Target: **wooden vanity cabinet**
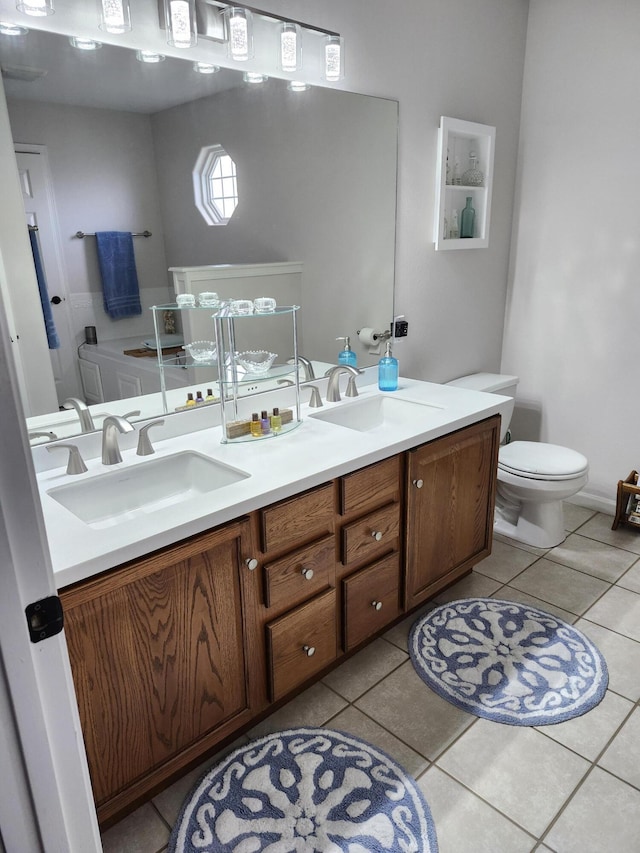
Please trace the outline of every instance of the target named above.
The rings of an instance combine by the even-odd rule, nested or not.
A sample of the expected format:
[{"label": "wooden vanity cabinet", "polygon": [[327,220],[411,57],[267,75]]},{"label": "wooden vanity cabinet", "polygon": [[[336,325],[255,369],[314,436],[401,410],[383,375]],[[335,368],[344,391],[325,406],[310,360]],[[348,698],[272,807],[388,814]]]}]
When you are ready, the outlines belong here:
[{"label": "wooden vanity cabinet", "polygon": [[256,511],[246,519],[240,519],[66,589],[60,593],[65,613],[65,628],[100,823],[111,823],[224,741],[246,728],[277,703],[316,680],[346,653],[355,650],[464,573],[490,552],[500,419],[496,416]]},{"label": "wooden vanity cabinet", "polygon": [[408,451],[406,545],[405,549],[406,577],[406,610],[412,609],[458,578],[491,552],[491,548],[499,442],[500,416],[495,416]]},{"label": "wooden vanity cabinet", "polygon": [[255,575],[245,561],[254,557],[249,522],[242,519],[61,591],[65,617],[65,629],[99,821],[107,822],[252,718],[266,704],[264,653],[256,617],[259,605]]}]

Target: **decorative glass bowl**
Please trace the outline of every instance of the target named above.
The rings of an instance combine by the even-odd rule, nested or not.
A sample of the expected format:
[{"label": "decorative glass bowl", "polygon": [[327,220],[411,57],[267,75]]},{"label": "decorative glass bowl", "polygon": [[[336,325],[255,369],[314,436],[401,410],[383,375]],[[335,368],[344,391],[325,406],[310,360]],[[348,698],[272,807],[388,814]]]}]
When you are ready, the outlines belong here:
[{"label": "decorative glass bowl", "polygon": [[236,362],[248,373],[257,376],[267,373],[277,356],[277,354],[262,350],[248,351],[241,352],[236,355]]},{"label": "decorative glass bowl", "polygon": [[196,362],[203,362],[201,363],[216,361],[217,357],[216,346],[213,341],[195,341],[182,347],[191,357]]}]

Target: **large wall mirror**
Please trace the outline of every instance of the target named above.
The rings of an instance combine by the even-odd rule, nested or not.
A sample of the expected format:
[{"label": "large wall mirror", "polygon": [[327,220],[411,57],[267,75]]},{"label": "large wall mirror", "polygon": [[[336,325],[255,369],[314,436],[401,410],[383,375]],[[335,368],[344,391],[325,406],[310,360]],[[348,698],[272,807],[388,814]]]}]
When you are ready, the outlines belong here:
[{"label": "large wall mirror", "polygon": [[[67,355],[57,353],[57,371],[68,372],[57,397],[83,394],[78,367],[78,347],[83,352],[86,326],[96,326],[99,347],[110,343],[113,358],[149,340],[154,333],[151,306],[173,301],[171,267],[292,261],[302,263],[300,351],[307,359],[335,363],[341,345],[335,338],[349,334],[361,367],[378,360],[356,339],[360,327],[388,328],[393,316],[398,104],[393,101],[320,87],[293,93],[285,81],[270,79],[259,85],[246,84],[240,72],[224,69],[214,74],[198,74],[191,61],[169,58],[157,64],[139,62],[133,50],[107,45],[96,51],[78,51],[60,34],[32,31],[18,39],[0,36],[0,62],[20,173],[43,183],[46,203],[35,217],[50,296],[61,295],[54,314]],[[151,233],[133,238],[143,314],[114,322],[105,312],[94,237],[77,238],[76,234],[108,230]],[[239,204],[228,225],[209,225],[194,203],[193,170],[203,147],[218,144],[233,157],[238,173]],[[110,401],[129,396],[126,388],[103,388],[106,412]],[[43,176],[33,164],[39,160],[46,165]]]}]

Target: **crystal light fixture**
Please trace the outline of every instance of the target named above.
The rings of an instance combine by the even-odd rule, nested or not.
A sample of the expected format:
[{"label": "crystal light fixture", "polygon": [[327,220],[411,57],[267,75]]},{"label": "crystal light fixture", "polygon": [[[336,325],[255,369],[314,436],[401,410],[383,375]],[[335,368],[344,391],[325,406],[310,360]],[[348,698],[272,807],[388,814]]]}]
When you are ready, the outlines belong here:
[{"label": "crystal light fixture", "polygon": [[220,71],[220,67],[212,64],[199,61],[193,62],[193,70],[201,74],[212,74],[216,73]]},{"label": "crystal light fixture", "polygon": [[325,40],[325,79],[329,82],[335,82],[341,80],[343,73],[343,61],[342,40],[340,36],[328,35]]},{"label": "crystal light fixture", "polygon": [[252,15],[250,11],[239,7],[231,6],[226,9],[227,35],[228,50],[230,58],[239,61],[245,61],[253,57],[253,26]]},{"label": "crystal light fixture", "polygon": [[28,29],[19,25],[7,22],[0,22],[0,35],[13,36],[22,36],[28,34]]},{"label": "crystal light fixture", "polygon": [[53,0],[20,0],[16,5],[17,10],[31,16],[38,17],[48,16],[54,14],[55,10],[54,7]]},{"label": "crystal light fixture", "polygon": [[161,62],[165,60],[165,56],[151,51],[143,50],[136,50],[136,59],[141,62],[149,64],[156,64]]},{"label": "crystal light fixture", "polygon": [[311,88],[309,84],[303,81],[297,81],[293,80],[288,83],[288,89],[293,92],[301,92],[309,90]]},{"label": "crystal light fixture", "polygon": [[129,0],[98,0],[98,6],[100,18],[99,27],[103,31],[114,34],[122,34],[131,30],[131,21]]},{"label": "crystal light fixture", "polygon": [[301,69],[301,35],[299,27],[295,24],[290,22],[282,22],[280,29],[280,47],[279,64],[282,71],[289,72],[294,72]]},{"label": "crystal light fixture", "polygon": [[102,47],[102,43],[92,39],[81,37],[70,37],[69,40],[71,46],[77,49],[85,51],[93,51]]},{"label": "crystal light fixture", "polygon": [[195,0],[164,0],[167,41],[169,45],[178,48],[185,49],[195,46],[197,42],[197,35],[195,9]]},{"label": "crystal light fixture", "polygon": [[268,79],[267,75],[257,72],[244,72],[243,77],[244,81],[250,84],[260,84],[264,82]]}]

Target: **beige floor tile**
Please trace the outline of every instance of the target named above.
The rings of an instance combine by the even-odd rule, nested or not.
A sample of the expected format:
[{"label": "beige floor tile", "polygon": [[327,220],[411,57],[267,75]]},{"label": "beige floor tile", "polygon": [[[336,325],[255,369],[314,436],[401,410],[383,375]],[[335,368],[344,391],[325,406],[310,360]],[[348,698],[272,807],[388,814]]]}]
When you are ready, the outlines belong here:
[{"label": "beige floor tile", "polygon": [[588,522],[580,528],[580,534],[640,555],[640,533],[626,526],[619,526],[617,530],[612,530],[611,527],[613,520],[613,516],[599,513]]},{"label": "beige floor tile", "polygon": [[321,727],[347,705],[346,701],[321,682],[318,682],[272,714],[248,732],[249,738],[254,739],[277,731],[304,726]]},{"label": "beige floor tile", "polygon": [[184,801],[202,777],[228,754],[248,742],[248,738],[243,736],[182,777],[155,797],[152,801],[164,820],[172,827],[179,817]]},{"label": "beige floor tile", "polygon": [[408,651],[408,639],[411,628],[416,621],[428,612],[438,606],[435,601],[431,601],[405,619],[400,622],[384,634],[383,638],[406,652]]},{"label": "beige floor tile", "polygon": [[494,533],[494,542],[499,541],[538,556],[543,556],[547,553],[548,549],[541,548],[523,543],[509,537],[499,534]]},{"label": "beige floor tile", "polygon": [[324,683],[351,703],[397,667],[407,660],[407,654],[396,646],[383,639],[379,638],[330,673],[323,679]]},{"label": "beige floor tile", "polygon": [[565,501],[563,505],[564,515],[564,525],[566,530],[573,532],[583,525],[596,514],[594,510],[579,506]]},{"label": "beige floor tile", "polygon": [[637,788],[640,788],[640,709],[636,709],[626,722],[598,763],[604,769],[609,771]]},{"label": "beige floor tile", "polygon": [[583,613],[584,617],[601,625],[640,642],[640,595],[631,591],[614,586],[609,590],[591,607]]},{"label": "beige floor tile", "polygon": [[608,690],[601,702],[595,707],[583,715],[561,723],[538,727],[537,730],[576,752],[583,757],[594,762],[634,706],[630,701]]},{"label": "beige floor tile", "polygon": [[512,580],[511,586],[581,616],[608,588],[608,584],[599,579],[543,558]]},{"label": "beige floor tile", "polygon": [[354,705],[423,756],[433,760],[469,726],[478,719],[458,709],[434,693],[419,677],[409,661],[391,674],[357,701]]},{"label": "beige floor tile", "polygon": [[170,831],[166,824],[158,815],[151,803],[147,803],[102,834],[103,853],[159,853],[166,845],[169,839]]},{"label": "beige floor tile", "polygon": [[477,573],[472,572],[453,585],[437,595],[435,599],[439,604],[445,603],[459,599],[479,597],[487,597],[491,596],[493,592],[501,586],[500,582]]},{"label": "beige floor tile", "polygon": [[589,767],[589,763],[564,747],[529,727],[509,726],[480,719],[437,761],[437,765],[472,790],[526,830],[539,837],[566,801]]},{"label": "beige floor tile", "polygon": [[580,619],[575,623],[576,627],[591,639],[596,645],[605,658],[609,674],[609,689],[635,702],[640,698],[640,643],[586,619]]},{"label": "beige floor tile", "polygon": [[640,792],[602,770],[596,767],[583,783],[544,840],[557,853],[637,853],[640,849]]},{"label": "beige floor tile", "polygon": [[429,761],[423,756],[416,752],[385,729],[356,708],[350,706],[333,718],[327,727],[351,734],[377,747],[388,755],[395,761],[410,775],[416,778],[429,766]]},{"label": "beige floor tile", "polygon": [[611,583],[615,582],[637,559],[637,555],[621,550],[610,545],[579,534],[570,534],[562,544],[550,550],[547,555],[547,559],[578,570]]},{"label": "beige floor tile", "polygon": [[538,556],[499,541],[494,541],[491,555],[483,560],[474,567],[474,572],[492,578],[500,583],[505,584],[536,560]]},{"label": "beige floor tile", "polygon": [[617,580],[616,585],[628,589],[637,593],[640,593],[640,560],[638,560],[630,569]]},{"label": "beige floor tile", "polygon": [[529,853],[535,845],[535,840],[529,835],[473,793],[465,788],[437,767],[433,766],[420,778],[418,783],[429,805],[436,828],[439,853],[507,853]]},{"label": "beige floor tile", "polygon": [[517,602],[523,604],[527,604],[556,616],[570,624],[574,623],[579,617],[575,614],[526,593],[509,586],[504,586],[499,589],[493,597],[504,600]]}]

